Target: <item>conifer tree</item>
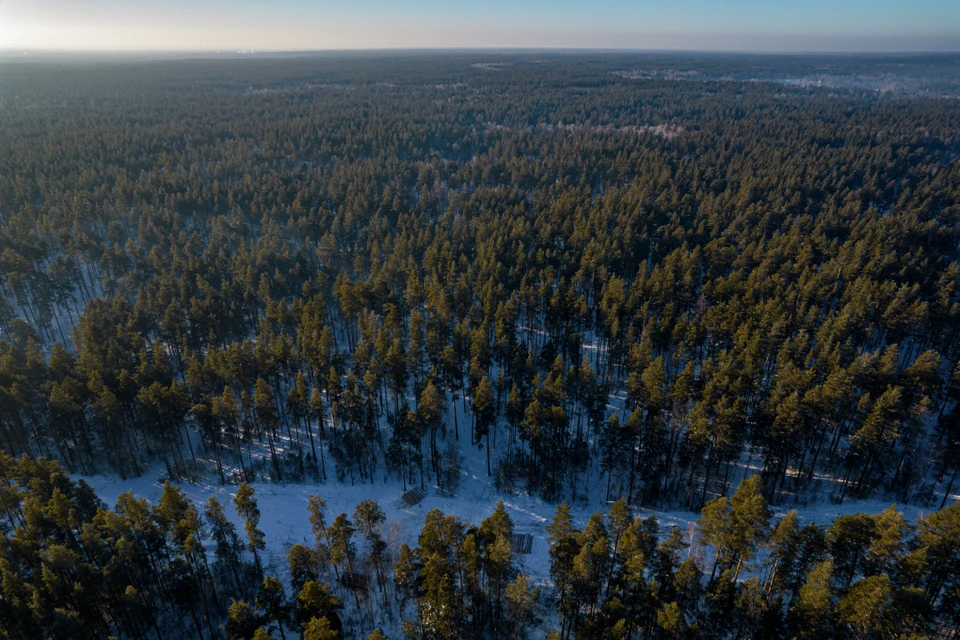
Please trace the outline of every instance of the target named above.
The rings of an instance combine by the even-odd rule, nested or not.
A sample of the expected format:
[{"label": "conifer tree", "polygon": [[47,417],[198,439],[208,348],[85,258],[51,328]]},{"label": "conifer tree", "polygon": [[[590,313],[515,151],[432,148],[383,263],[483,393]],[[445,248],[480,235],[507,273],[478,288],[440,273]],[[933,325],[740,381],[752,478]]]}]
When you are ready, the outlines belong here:
[{"label": "conifer tree", "polygon": [[342,622],[337,612],[343,607],[342,601],[332,593],[329,586],[325,584],[322,585],[312,581],[307,581],[297,597],[295,608],[295,618],[300,625],[305,626],[309,624],[312,619],[323,618],[327,619],[331,629],[338,632],[342,629]]},{"label": "conifer tree", "polygon": [[417,574],[418,570],[414,552],[408,544],[404,543],[401,547],[394,566],[394,577],[397,596],[399,600],[401,611],[402,611],[407,601],[415,595]]},{"label": "conifer tree", "polygon": [[211,495],[204,509],[204,515],[207,521],[210,533],[216,545],[215,552],[217,560],[233,577],[238,588],[241,586],[241,578],[239,574],[240,556],[243,545],[236,533],[235,526],[225,515],[223,506],[215,495]]},{"label": "conifer tree", "polygon": [[262,570],[259,553],[265,546],[264,534],[258,527],[260,519],[260,512],[254,494],[254,490],[247,482],[242,482],[239,486],[233,501],[238,513],[245,521],[245,530],[248,540],[248,550],[253,552],[258,575],[262,573]]},{"label": "conifer tree", "polygon": [[357,504],[354,513],[354,521],[358,529],[364,537],[369,547],[371,560],[376,570],[378,586],[383,589],[383,566],[387,545],[382,536],[382,528],[386,518],[385,514],[377,501],[373,499],[366,499]]},{"label": "conifer tree", "polygon": [[[329,533],[326,521],[326,503],[322,496],[316,495],[307,495],[308,503],[309,519],[314,536],[315,542],[315,548],[322,563],[327,562],[330,557],[330,553],[331,546]],[[335,562],[334,568],[338,578],[339,576],[339,571]]]},{"label": "conifer tree", "polygon": [[304,640],[336,640],[341,637],[339,633],[331,628],[331,624],[326,617],[311,619],[304,627]]},{"label": "conifer tree", "polygon": [[535,612],[539,593],[531,584],[531,580],[523,574],[518,574],[514,581],[507,585],[505,595],[509,619],[513,621],[513,638],[520,638],[527,627],[535,618]]},{"label": "conifer tree", "polygon": [[288,566],[290,573],[291,585],[295,593],[301,591],[305,583],[310,581],[315,582],[319,581],[319,573],[318,568],[320,564],[316,551],[302,544],[294,544],[288,553]]},{"label": "conifer tree", "polygon": [[490,431],[496,425],[497,413],[492,383],[487,376],[483,376],[480,380],[473,397],[473,412],[476,424],[475,431],[477,444],[484,436],[486,439],[487,476],[491,475]]},{"label": "conifer tree", "polygon": [[282,584],[275,578],[267,576],[261,584],[256,600],[257,607],[263,611],[268,621],[276,622],[281,638],[285,640],[285,635],[283,625],[289,617],[290,608],[286,601]]},{"label": "conifer tree", "polygon": [[795,631],[799,637],[812,638],[826,637],[829,635],[830,623],[833,611],[831,578],[833,566],[831,561],[825,561],[814,566],[806,576],[806,580],[800,590],[791,610],[791,618]]},{"label": "conifer tree", "polygon": [[254,610],[247,602],[234,600],[230,605],[227,620],[224,629],[228,640],[246,640],[251,637],[259,626],[259,617]]}]

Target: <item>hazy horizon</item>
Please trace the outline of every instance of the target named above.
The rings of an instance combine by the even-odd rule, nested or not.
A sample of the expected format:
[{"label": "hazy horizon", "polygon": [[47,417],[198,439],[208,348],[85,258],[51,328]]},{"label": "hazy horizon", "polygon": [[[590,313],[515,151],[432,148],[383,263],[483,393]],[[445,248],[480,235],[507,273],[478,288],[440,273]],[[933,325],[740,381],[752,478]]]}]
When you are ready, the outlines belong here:
[{"label": "hazy horizon", "polygon": [[780,52],[960,52],[960,3],[943,0],[925,0],[910,3],[892,0],[811,0],[800,5],[782,0],[735,0],[719,6],[706,0],[680,0],[671,5],[613,0],[509,3],[505,0],[470,0],[456,4],[430,0],[416,0],[399,5],[382,0],[359,0],[348,5],[323,1],[283,0],[268,3],[255,0],[185,0],[124,2],[119,0],[0,0],[0,50],[40,52],[204,52],[251,50],[266,52],[292,52],[459,49],[564,49]]}]

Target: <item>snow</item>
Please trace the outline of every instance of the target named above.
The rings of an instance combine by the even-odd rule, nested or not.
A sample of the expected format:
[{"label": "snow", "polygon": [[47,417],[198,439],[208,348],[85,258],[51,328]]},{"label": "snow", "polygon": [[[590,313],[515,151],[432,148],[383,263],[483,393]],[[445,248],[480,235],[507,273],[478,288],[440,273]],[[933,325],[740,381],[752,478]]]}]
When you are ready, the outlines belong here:
[{"label": "snow", "polygon": [[[403,542],[415,547],[427,513],[435,508],[477,526],[492,513],[501,499],[513,521],[515,533],[529,533],[534,537],[530,555],[514,555],[517,569],[538,584],[548,588],[551,582],[546,527],[552,520],[557,506],[536,496],[510,494],[498,491],[487,472],[486,451],[470,444],[468,411],[461,399],[459,448],[462,458],[461,482],[455,494],[439,490],[427,480],[427,497],[412,508],[401,502],[401,495],[413,487],[386,475],[385,465],[380,463],[376,483],[353,484],[336,481],[335,462],[328,450],[325,454],[328,476],[327,482],[293,483],[256,481],[252,483],[261,514],[260,528],[265,534],[266,549],[262,556],[265,573],[287,581],[287,553],[293,544],[314,544],[308,516],[307,495],[316,494],[326,499],[328,524],[341,512],[352,518],[355,506],[364,499],[377,499],[387,518],[382,533],[394,558]],[[124,480],[115,475],[82,476],[111,508],[121,493],[128,490],[155,503],[160,499],[167,469],[158,461],[139,478]],[[826,501],[823,490],[807,504],[795,506],[801,524],[813,523],[825,527],[839,516],[858,513],[878,514],[892,504],[885,500],[847,501],[839,505]],[[605,481],[598,480],[599,470],[593,466],[578,481],[578,499],[570,505],[574,524],[582,529],[596,511],[608,512]],[[231,504],[237,485],[221,485],[216,474],[212,472],[197,483],[182,482],[179,486],[201,511],[210,495],[216,495],[243,538],[243,523]],[[686,552],[707,567],[709,551],[697,548],[694,532],[699,513],[685,510],[635,510],[636,517],[656,516],[663,537],[675,526],[680,528],[691,547]],[[327,579],[345,601],[345,628],[364,632],[355,636],[363,639],[373,628],[369,622],[358,626],[352,597],[330,575]],[[400,620],[385,610],[375,612],[375,623],[390,637],[401,637]],[[737,482],[759,466],[746,467],[746,450],[732,472],[728,495],[735,491]],[[508,437],[503,424],[497,436],[491,435],[493,462],[506,453]],[[555,611],[547,610],[541,627],[531,635],[540,637],[559,624]],[[908,521],[915,521],[931,510],[915,506],[899,505]],[[588,341],[587,357],[596,368],[600,352],[595,340]],[[270,456],[264,443],[253,446],[253,457],[261,462]],[[446,439],[455,439],[453,412],[448,406]],[[623,412],[624,397],[611,397],[607,410]],[[283,455],[291,443],[282,436],[276,444],[279,455]],[[360,557],[366,553],[359,533],[354,539]],[[775,518],[791,510],[791,505],[774,508]],[[224,460],[227,477],[239,469],[230,466],[229,455]],[[402,616],[409,619],[416,616],[410,604]],[[385,439],[390,429],[381,418]],[[212,554],[213,544],[207,544],[207,551]],[[194,448],[199,451],[199,442],[194,440]]]},{"label": "snow", "polygon": [[[548,587],[550,583],[547,535],[545,528],[553,518],[557,506],[535,496],[502,494],[493,486],[493,478],[486,475],[486,452],[469,445],[469,435],[461,432],[460,451],[465,456],[460,487],[454,496],[427,485],[427,497],[413,508],[401,503],[404,487],[397,479],[381,477],[378,483],[352,485],[331,479],[324,483],[292,483],[252,482],[261,514],[260,528],[264,533],[267,547],[263,559],[266,574],[286,579],[288,573],[286,557],[291,546],[298,543],[312,545],[313,539],[307,508],[307,494],[320,494],[327,503],[327,521],[331,522],[338,513],[346,513],[351,519],[355,505],[366,498],[376,499],[387,516],[383,534],[392,554],[396,554],[403,542],[415,547],[426,514],[434,508],[476,525],[492,514],[500,499],[514,522],[515,533],[531,533],[534,539],[531,555],[515,555],[517,568],[536,583]],[[128,490],[155,503],[161,496],[166,468],[158,462],[139,478],[123,480],[115,475],[83,476],[100,497],[112,508],[121,492]],[[891,505],[888,501],[870,500],[801,507],[797,509],[802,525],[811,522],[824,527],[840,515],[860,513],[876,514]],[[180,484],[181,488],[200,510],[210,495],[216,495],[243,537],[243,525],[232,504],[237,485],[221,485],[213,475],[202,482]],[[635,515],[642,517],[657,516],[662,536],[677,525],[690,543],[699,513],[681,510],[660,511],[638,510]],[[588,489],[589,498],[571,505],[575,525],[583,529],[593,512],[609,510],[604,498],[604,482],[594,482]],[[399,620],[378,610],[376,622],[390,637],[399,637]],[[927,512],[919,507],[899,506],[906,518],[912,522]],[[554,612],[548,611],[543,624],[533,636],[542,637],[556,622]],[[334,585],[346,603],[348,628],[353,599],[338,585]],[[692,545],[688,552],[703,563],[706,559],[703,552]],[[365,553],[359,534],[355,539],[359,554]],[[778,517],[790,509],[774,509]],[[372,628],[368,622],[364,628],[363,638]],[[404,617],[414,616],[409,604]],[[326,464],[333,465],[329,455]]]},{"label": "snow", "polygon": [[[485,474],[485,456],[476,456],[476,467],[466,471],[458,494],[453,496],[442,494],[428,486],[427,497],[414,507],[401,506],[402,484],[392,479],[380,483],[352,485],[336,482],[304,484],[259,482],[252,483],[261,514],[260,529],[264,532],[267,548],[262,556],[266,575],[287,578],[287,555],[291,546],[298,543],[313,545],[313,536],[308,518],[307,494],[320,494],[327,503],[327,521],[331,522],[338,513],[345,513],[352,519],[354,507],[362,500],[372,498],[378,501],[387,518],[383,535],[394,558],[403,542],[415,547],[427,513],[435,508],[477,525],[492,513],[501,497],[514,522],[515,531],[534,534],[532,554],[516,556],[518,570],[543,584],[549,579],[549,557],[544,527],[552,518],[555,507],[536,497],[499,495]],[[158,463],[140,478],[123,480],[113,474],[83,477],[111,508],[121,493],[128,490],[155,503],[161,497],[166,467]],[[225,512],[237,526],[238,532],[243,537],[243,524],[232,505],[237,485],[221,485],[215,477],[203,482],[179,486],[200,510],[211,494],[227,506]],[[391,637],[401,637],[398,619],[389,620],[381,610],[377,615],[377,624]],[[353,608],[352,599],[337,585],[333,585],[340,594],[349,610]],[[589,516],[586,509],[579,509],[578,516],[583,526]],[[360,553],[365,552],[358,534],[354,539]],[[412,605],[407,605],[406,618],[413,617]],[[373,627],[368,624],[364,630],[363,638]],[[206,549],[212,554],[212,543]]]}]

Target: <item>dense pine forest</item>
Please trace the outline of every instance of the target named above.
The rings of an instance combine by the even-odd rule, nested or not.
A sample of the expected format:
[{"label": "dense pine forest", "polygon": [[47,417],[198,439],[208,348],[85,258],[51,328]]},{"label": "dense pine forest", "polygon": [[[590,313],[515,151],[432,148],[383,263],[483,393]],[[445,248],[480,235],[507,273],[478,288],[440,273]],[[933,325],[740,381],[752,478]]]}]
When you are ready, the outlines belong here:
[{"label": "dense pine forest", "polygon": [[[956,57],[831,58],[474,52],[0,65],[0,637],[33,639],[502,638],[947,638],[960,636],[960,119]],[[425,508],[413,538],[391,540],[382,485],[455,498],[465,482],[487,482],[499,497],[530,496],[548,503],[549,576],[525,575],[510,510],[503,502],[477,523]],[[256,491],[273,484],[312,487],[295,510],[313,536],[286,549],[283,567],[269,564]],[[104,473],[131,482],[159,470],[163,489],[156,502],[127,491],[107,506],[90,485]],[[895,506],[877,513],[841,515],[826,526],[804,520],[802,509],[870,500],[922,509],[915,522]],[[230,488],[232,504],[190,501],[179,485],[205,482]],[[357,485],[374,495],[337,515],[323,498]],[[689,530],[663,525],[651,511],[699,512]],[[864,79],[881,68],[884,91]],[[898,66],[917,77],[891,81]]]}]

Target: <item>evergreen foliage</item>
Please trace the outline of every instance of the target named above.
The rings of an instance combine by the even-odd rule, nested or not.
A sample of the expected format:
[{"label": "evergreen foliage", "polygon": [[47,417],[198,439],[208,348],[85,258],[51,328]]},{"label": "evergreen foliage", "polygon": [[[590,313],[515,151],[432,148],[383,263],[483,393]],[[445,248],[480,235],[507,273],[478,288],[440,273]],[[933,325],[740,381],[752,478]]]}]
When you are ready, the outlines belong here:
[{"label": "evergreen foliage", "polygon": [[[753,67],[793,71],[805,62],[789,58],[504,54],[494,72],[482,53],[459,56],[336,56],[119,65],[0,65],[0,596],[0,637],[34,639],[165,638],[171,629],[201,639],[383,637],[366,612],[381,607],[410,638],[523,636],[556,620],[551,638],[949,637],[960,632],[960,506],[953,499],[960,463],[960,109],[940,96],[734,81]],[[288,575],[267,557],[254,481],[373,484],[393,477],[409,487],[457,492],[466,447],[479,448],[498,491],[532,493],[559,505],[548,533],[551,584],[533,584],[511,552],[512,520],[503,502],[479,525],[431,510],[414,546],[387,543],[384,511],[373,499],[335,516],[319,494],[307,499],[314,540],[285,550]],[[877,515],[842,515],[825,530],[772,510],[822,498],[838,503],[870,497],[940,508],[912,523],[893,507]],[[169,478],[156,505],[126,492],[109,509],[75,473],[138,476],[159,460]],[[175,483],[201,477],[235,487],[236,521],[216,497],[194,506]],[[700,511],[696,536],[665,530],[638,510],[670,507]],[[570,509],[600,492],[611,508],[579,523]],[[375,576],[368,594],[343,585],[361,574]],[[855,77],[862,61],[820,61]],[[942,61],[920,56],[909,63],[940,70]]]}]

